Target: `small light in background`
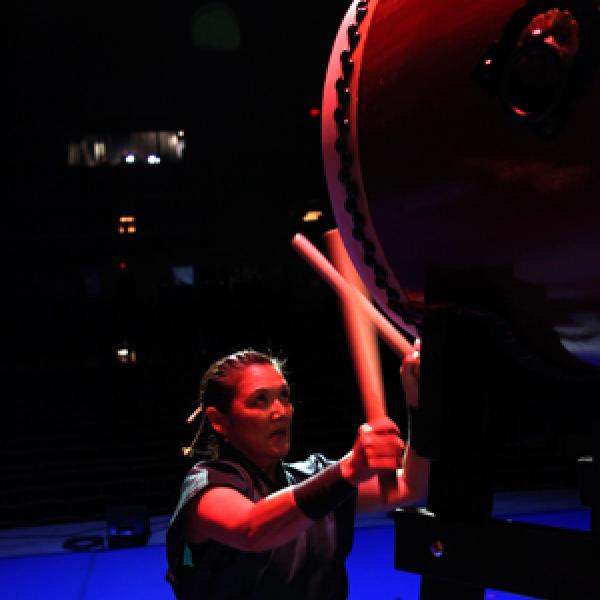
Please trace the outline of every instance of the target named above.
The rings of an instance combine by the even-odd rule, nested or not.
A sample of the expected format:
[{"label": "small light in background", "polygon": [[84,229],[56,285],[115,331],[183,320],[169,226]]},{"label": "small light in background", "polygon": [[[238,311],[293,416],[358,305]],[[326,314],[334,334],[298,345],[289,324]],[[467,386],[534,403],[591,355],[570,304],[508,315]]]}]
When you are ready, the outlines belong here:
[{"label": "small light in background", "polygon": [[122,347],[122,348],[117,349],[117,359],[120,363],[125,364],[135,364],[137,361],[137,354],[135,350],[131,350],[127,348]]},{"label": "small light in background", "polygon": [[126,234],[124,233],[131,234],[135,234],[137,230],[135,222],[135,216],[129,215],[124,215],[119,217],[119,226],[118,230],[121,235]]},{"label": "small light in background", "polygon": [[102,142],[94,142],[93,149],[94,147],[94,158],[97,163],[105,162],[107,159],[106,143]]},{"label": "small light in background", "polygon": [[192,265],[183,265],[181,266],[173,266],[171,270],[174,285],[179,286],[193,286],[195,283],[195,267]]},{"label": "small light in background", "polygon": [[150,524],[147,508],[141,505],[114,505],[106,508],[106,538],[109,549],[128,548],[139,546],[145,546],[148,542],[151,533]]},{"label": "small light in background", "polygon": [[317,221],[321,218],[323,214],[322,211],[312,210],[314,211],[309,211],[304,215],[303,220],[305,222],[313,222]]},{"label": "small light in background", "polygon": [[120,262],[119,265],[119,269],[123,271],[124,270],[126,270],[127,266],[125,262]]},{"label": "small light in background", "polygon": [[150,155],[156,157],[150,159],[150,164],[173,164],[183,160],[185,149],[184,129],[174,130],[118,131],[111,131],[99,132],[80,138],[71,140],[68,145],[67,164],[72,167],[120,167],[124,165],[145,164]]},{"label": "small light in background", "polygon": [[321,114],[321,113],[320,109],[316,108],[311,108],[313,109],[310,109],[309,113],[311,117],[316,118],[320,116]]},{"label": "small light in background", "polygon": [[161,160],[160,157],[154,154],[152,154],[147,157],[147,163],[151,165],[153,165],[160,164]]},{"label": "small light in background", "polygon": [[184,131],[180,130],[177,134],[173,134],[169,139],[168,142],[170,150],[175,153],[175,156],[179,159],[183,158],[184,149],[185,149]]}]

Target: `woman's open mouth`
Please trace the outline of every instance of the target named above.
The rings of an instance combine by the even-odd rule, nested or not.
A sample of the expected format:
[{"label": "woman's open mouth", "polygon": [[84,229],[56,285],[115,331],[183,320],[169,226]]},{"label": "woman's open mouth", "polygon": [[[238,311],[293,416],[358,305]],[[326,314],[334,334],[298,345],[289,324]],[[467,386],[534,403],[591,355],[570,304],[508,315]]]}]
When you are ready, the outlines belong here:
[{"label": "woman's open mouth", "polygon": [[285,428],[281,428],[274,430],[270,435],[271,438],[286,438],[288,435],[288,430]]}]

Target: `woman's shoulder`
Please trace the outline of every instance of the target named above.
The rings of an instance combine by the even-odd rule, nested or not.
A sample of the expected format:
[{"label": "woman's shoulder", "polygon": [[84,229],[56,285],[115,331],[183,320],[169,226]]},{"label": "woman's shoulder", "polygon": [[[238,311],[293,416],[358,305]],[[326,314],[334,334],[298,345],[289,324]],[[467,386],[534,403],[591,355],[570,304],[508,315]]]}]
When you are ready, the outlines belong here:
[{"label": "woman's shoulder", "polygon": [[243,465],[234,460],[217,458],[215,459],[203,460],[196,463],[193,466],[188,472],[186,477],[194,477],[201,473],[211,472],[226,473],[238,473],[245,472],[246,470]]},{"label": "woman's shoulder", "polygon": [[314,475],[337,461],[326,458],[322,453],[313,453],[306,458],[305,460],[288,463],[284,463],[284,467],[287,471],[308,477]]},{"label": "woman's shoulder", "polygon": [[232,487],[246,494],[250,484],[250,477],[246,469],[241,465],[234,461],[222,459],[215,459],[213,460],[204,460],[197,463],[190,469],[184,479],[182,487],[182,495],[189,498],[207,487],[219,486]]}]

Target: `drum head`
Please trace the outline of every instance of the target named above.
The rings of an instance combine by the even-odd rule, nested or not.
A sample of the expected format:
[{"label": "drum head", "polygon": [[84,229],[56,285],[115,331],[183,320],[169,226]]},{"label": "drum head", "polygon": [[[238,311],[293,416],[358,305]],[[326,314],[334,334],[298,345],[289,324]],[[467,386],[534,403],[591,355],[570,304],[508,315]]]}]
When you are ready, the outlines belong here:
[{"label": "drum head", "polygon": [[323,96],[323,153],[333,211],[347,249],[373,298],[401,328],[415,333],[426,311],[436,306],[456,306],[487,311],[506,319],[522,341],[549,358],[570,364],[573,359],[600,365],[600,188],[600,87],[598,79],[600,26],[596,2],[527,2],[512,0],[405,0],[355,1],[342,24],[332,52]]}]

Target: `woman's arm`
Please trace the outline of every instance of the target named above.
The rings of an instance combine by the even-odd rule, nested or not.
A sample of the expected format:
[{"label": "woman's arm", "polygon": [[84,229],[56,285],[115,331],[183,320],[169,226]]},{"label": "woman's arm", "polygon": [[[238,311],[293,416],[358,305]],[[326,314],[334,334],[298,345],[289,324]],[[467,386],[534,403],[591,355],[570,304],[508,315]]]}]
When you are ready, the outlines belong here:
[{"label": "woman's arm", "polygon": [[388,496],[387,502],[382,501],[378,477],[373,477],[366,481],[359,484],[357,509],[362,512],[384,510],[398,507],[416,505],[424,503],[427,497],[430,460],[419,456],[409,448],[406,453],[403,469],[397,469],[397,486],[395,492]]},{"label": "woman's arm", "polygon": [[404,447],[396,425],[386,417],[361,426],[352,450],[338,462],[303,482],[272,494],[255,503],[233,488],[223,487],[209,488],[188,504],[184,514],[184,538],[191,543],[202,543],[212,539],[242,551],[257,552],[272,549],[291,541],[323,515],[332,510],[346,497],[353,493],[353,486],[359,487],[383,470],[396,469],[402,456]]},{"label": "woman's arm", "polygon": [[[384,502],[381,497],[378,478],[374,477],[359,484],[358,507],[359,511],[368,511],[383,510],[401,506],[406,506],[423,503],[427,497],[430,463],[430,459],[419,456],[410,446],[410,441],[402,460],[402,468],[397,470],[397,489]],[[417,410],[418,406],[420,367],[420,341],[416,340],[414,353],[406,356],[402,364],[400,372],[406,400],[407,410]],[[409,431],[409,441],[411,436]]]},{"label": "woman's arm", "polygon": [[186,542],[201,543],[211,539],[240,550],[254,552],[268,550],[284,544],[297,536],[314,522],[297,507],[292,487],[281,490],[255,503],[233,488],[221,487],[213,487],[204,492],[186,508],[184,529]]}]

